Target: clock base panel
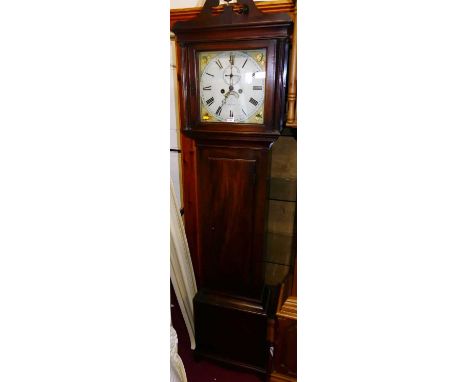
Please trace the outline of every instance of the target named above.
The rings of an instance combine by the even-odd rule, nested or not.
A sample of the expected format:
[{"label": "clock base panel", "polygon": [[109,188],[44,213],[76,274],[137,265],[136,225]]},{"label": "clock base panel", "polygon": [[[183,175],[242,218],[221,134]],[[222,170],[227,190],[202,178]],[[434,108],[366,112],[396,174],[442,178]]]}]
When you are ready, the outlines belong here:
[{"label": "clock base panel", "polygon": [[267,373],[269,343],[267,341],[267,315],[261,304],[227,295],[222,295],[201,290],[197,294],[194,299],[196,354],[229,365],[263,374]]}]

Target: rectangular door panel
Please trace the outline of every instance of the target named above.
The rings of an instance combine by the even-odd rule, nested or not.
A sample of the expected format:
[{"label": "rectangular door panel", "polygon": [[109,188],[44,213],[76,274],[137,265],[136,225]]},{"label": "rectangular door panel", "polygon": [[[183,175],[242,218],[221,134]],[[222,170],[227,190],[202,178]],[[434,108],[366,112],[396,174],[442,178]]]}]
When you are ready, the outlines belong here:
[{"label": "rectangular door panel", "polygon": [[[261,260],[263,253],[263,234],[264,224],[258,224],[264,221],[263,217],[265,204],[259,192],[259,174],[263,164],[262,152],[249,153],[236,149],[205,148],[200,151],[199,199],[200,213],[200,229],[203,277],[203,287],[236,295],[255,298],[259,298],[262,283],[261,270]],[[262,215],[262,219],[258,219],[258,214]]]}]

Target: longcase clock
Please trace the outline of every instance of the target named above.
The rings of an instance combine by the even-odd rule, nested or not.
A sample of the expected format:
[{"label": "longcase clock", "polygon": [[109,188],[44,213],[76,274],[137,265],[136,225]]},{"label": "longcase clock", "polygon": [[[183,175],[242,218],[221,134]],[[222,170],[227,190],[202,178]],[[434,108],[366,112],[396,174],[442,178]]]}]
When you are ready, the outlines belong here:
[{"label": "longcase clock", "polygon": [[284,124],[288,53],[292,22],[288,14],[262,14],[251,0],[240,0],[235,4],[226,4],[221,13],[213,15],[213,7],[219,7],[219,0],[207,0],[198,18],[176,23],[173,28],[178,48],[178,71],[181,127],[186,145],[194,148],[183,154],[184,202],[186,229],[199,291],[194,299],[196,354],[263,373],[267,372],[270,349],[267,334],[268,319],[275,309],[274,293],[265,285],[263,259],[266,247],[269,175],[272,145],[279,136]]}]

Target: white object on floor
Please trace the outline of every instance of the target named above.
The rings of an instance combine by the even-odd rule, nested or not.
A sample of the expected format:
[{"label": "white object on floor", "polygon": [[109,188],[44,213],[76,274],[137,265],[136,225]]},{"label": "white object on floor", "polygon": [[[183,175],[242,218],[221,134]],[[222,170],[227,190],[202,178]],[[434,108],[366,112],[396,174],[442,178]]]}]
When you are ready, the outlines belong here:
[{"label": "white object on floor", "polygon": [[178,341],[177,334],[171,323],[170,330],[170,382],[187,382],[185,370],[183,363],[178,353]]}]

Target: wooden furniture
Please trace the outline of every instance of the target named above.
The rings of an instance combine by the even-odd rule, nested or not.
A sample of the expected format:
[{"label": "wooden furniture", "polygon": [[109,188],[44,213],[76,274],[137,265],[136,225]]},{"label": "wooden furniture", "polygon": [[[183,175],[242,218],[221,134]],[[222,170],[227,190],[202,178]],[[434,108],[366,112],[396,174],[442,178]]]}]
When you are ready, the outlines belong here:
[{"label": "wooden furniture", "polygon": [[[271,160],[271,147],[278,138],[286,122],[287,65],[293,23],[287,14],[262,14],[252,0],[243,0],[234,5],[220,9],[218,0],[208,0],[196,18],[173,25],[178,51],[178,77],[179,83],[182,160],[185,226],[199,291],[194,299],[196,348],[196,354],[230,364],[253,370],[266,375],[269,363],[270,345],[267,336],[268,320],[274,317],[277,298],[276,288],[265,283],[269,184]],[[259,65],[264,65],[264,86],[258,86],[265,92],[260,110],[249,119],[241,122],[205,113],[206,100],[202,99],[203,90],[212,86],[203,86],[203,52],[233,52],[238,55],[249,54],[258,60]],[[241,98],[239,89],[234,87],[232,81],[226,83],[220,108],[231,95]],[[242,68],[240,62],[235,70],[231,69],[230,76]],[[220,71],[228,64],[224,61],[219,63]]]},{"label": "wooden furniture", "polygon": [[297,9],[295,5],[292,17],[294,21],[294,31],[292,39],[292,46],[290,54],[289,73],[288,92],[287,101],[288,99],[287,110],[287,115],[286,126],[292,128],[297,128],[297,112],[296,114],[297,107],[296,103],[297,99],[297,16]]},{"label": "wooden furniture", "polygon": [[282,285],[276,314],[274,336],[274,353],[271,372],[269,378],[270,382],[296,381],[297,375],[297,271],[297,265],[293,271]]},{"label": "wooden furniture", "polygon": [[296,139],[290,136],[283,136],[277,140],[272,150],[272,159],[270,187],[269,237],[271,241],[270,247],[267,252],[267,257],[271,262],[270,266],[276,268],[276,273],[280,277],[272,282],[282,281],[281,290],[276,310],[275,318],[270,323],[270,341],[272,345],[272,358],[269,378],[269,382],[295,381],[297,373],[297,353],[296,349],[297,337],[297,289],[296,244],[296,180],[297,176],[296,161]]}]

